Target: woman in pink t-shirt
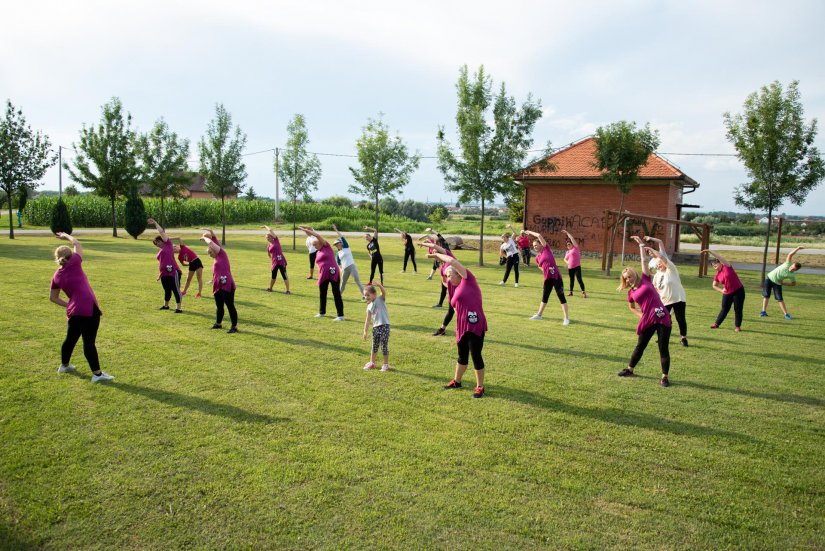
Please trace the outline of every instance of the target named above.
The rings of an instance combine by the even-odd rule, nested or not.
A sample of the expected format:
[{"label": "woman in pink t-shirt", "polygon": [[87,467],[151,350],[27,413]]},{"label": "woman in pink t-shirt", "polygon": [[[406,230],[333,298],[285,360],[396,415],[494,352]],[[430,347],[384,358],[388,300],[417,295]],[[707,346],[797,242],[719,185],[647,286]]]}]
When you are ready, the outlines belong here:
[{"label": "woman in pink t-shirt", "polygon": [[325,317],[328,291],[331,287],[337,315],[332,321],[344,321],[344,307],[340,289],[340,271],[336,261],[336,256],[330,244],[316,231],[312,228],[307,226],[299,226],[313,241],[313,245],[317,249],[316,264],[318,268],[318,281],[320,304],[319,312],[315,317]]},{"label": "woman in pink t-shirt", "polygon": [[454,378],[443,388],[448,389],[462,388],[461,380],[468,367],[470,357],[472,357],[476,381],[473,398],[481,398],[484,394],[484,363],[482,355],[485,334],[488,328],[482,305],[482,293],[475,276],[453,257],[438,253],[434,253],[427,256],[438,259],[445,264],[444,273],[452,289],[450,302],[456,312],[456,339],[458,354]]},{"label": "woman in pink t-shirt", "polygon": [[522,257],[522,261],[526,267],[530,267],[530,259],[532,255],[531,246],[531,242],[530,237],[525,230],[522,230],[519,235],[516,241]]},{"label": "woman in pink t-shirt", "polygon": [[267,250],[271,260],[271,280],[269,286],[266,290],[271,293],[277,278],[277,274],[280,272],[285,285],[285,294],[290,294],[290,288],[289,281],[286,269],[287,265],[287,261],[283,252],[278,236],[267,226],[265,225],[262,227],[266,229],[266,237],[269,244]]},{"label": "woman in pink t-shirt", "polygon": [[733,305],[735,314],[735,332],[740,332],[743,318],[743,309],[745,298],[745,289],[731,263],[718,254],[709,250],[703,250],[702,253],[708,253],[714,257],[711,261],[716,273],[712,286],[714,290],[722,293],[722,306],[715,322],[711,325],[711,329],[719,329]]},{"label": "woman in pink t-shirt", "polygon": [[184,289],[180,292],[181,296],[185,296],[192,281],[194,275],[197,275],[198,287],[196,298],[200,298],[202,294],[203,282],[203,264],[197,254],[185,245],[182,239],[179,237],[177,238],[178,245],[173,248],[181,265],[188,266],[188,274]]},{"label": "woman in pink t-shirt", "polygon": [[175,313],[182,313],[182,300],[180,290],[180,278],[182,273],[175,259],[175,255],[173,243],[164,230],[154,219],[150,218],[147,221],[149,225],[155,225],[159,235],[153,239],[153,242],[160,250],[156,257],[159,264],[159,274],[158,278],[161,282],[164,290],[164,305],[159,309],[164,310],[170,310],[169,301],[174,294],[176,305]]},{"label": "woman in pink t-shirt", "polygon": [[[440,276],[441,280],[441,293],[439,303],[434,306],[434,308],[441,308],[444,300],[449,295],[450,300],[452,298],[451,291],[455,289],[449,285],[449,281],[445,274],[446,265],[439,263]],[[453,253],[447,248],[444,248],[434,241],[418,242],[418,246],[424,247],[428,247],[428,258],[435,253],[454,257]],[[452,320],[455,312],[453,307],[448,299],[448,310],[441,325],[433,334],[433,336],[442,336],[446,334],[446,328]],[[435,262],[439,262],[436,258]]]},{"label": "woman in pink t-shirt", "polygon": [[634,369],[640,360],[649,342],[655,333],[658,337],[658,343],[662,372],[660,383],[663,387],[669,386],[668,374],[670,365],[669,342],[672,326],[670,314],[664,305],[656,289],[652,283],[645,244],[639,236],[631,237],[639,244],[641,261],[641,276],[634,268],[627,267],[621,272],[619,290],[628,289],[628,301],[630,309],[639,319],[636,332],[638,336],[637,344],[631,356],[628,366],[617,374],[621,377],[634,377]]},{"label": "woman in pink t-shirt", "polygon": [[570,322],[567,302],[564,292],[562,276],[556,262],[551,248],[540,233],[527,230],[527,234],[536,238],[533,243],[534,249],[537,253],[536,260],[537,265],[542,269],[544,277],[544,281],[542,298],[537,313],[529,319],[536,321],[542,320],[542,316],[548,301],[551,291],[555,290],[563,312],[563,325],[568,326]]},{"label": "woman in pink t-shirt", "polygon": [[237,312],[234,303],[236,285],[232,276],[228,257],[224,249],[220,246],[220,242],[212,230],[206,230],[201,239],[206,242],[209,256],[214,259],[212,270],[213,276],[213,295],[216,306],[216,321],[211,329],[221,329],[225,305],[230,315],[231,326],[227,333],[232,334],[238,332],[237,326],[238,320]]},{"label": "woman in pink t-shirt", "polygon": [[567,230],[562,230],[567,236],[566,246],[567,250],[564,256],[568,268],[569,282],[570,287],[569,296],[573,296],[574,278],[577,279],[583,298],[587,298],[585,288],[582,277],[580,248],[575,238]]},{"label": "woman in pink t-shirt", "polygon": [[[96,297],[82,268],[82,258],[83,248],[77,239],[65,233],[59,232],[56,237],[72,242],[72,247],[60,246],[54,251],[55,259],[59,267],[51,280],[50,301],[66,309],[68,321],[67,333],[61,349],[61,364],[58,369],[58,373],[74,372],[76,368],[70,364],[71,356],[78,340],[82,337],[84,354],[93,373],[92,382],[111,381],[114,377],[101,371],[95,342],[102,313],[98,305]],[[60,298],[61,291],[68,297],[68,303]]]}]

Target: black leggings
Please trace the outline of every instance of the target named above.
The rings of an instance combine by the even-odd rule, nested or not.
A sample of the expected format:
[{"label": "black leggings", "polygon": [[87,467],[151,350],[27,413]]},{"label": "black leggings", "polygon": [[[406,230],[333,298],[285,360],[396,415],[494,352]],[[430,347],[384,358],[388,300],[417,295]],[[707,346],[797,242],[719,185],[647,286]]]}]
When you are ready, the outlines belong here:
[{"label": "black leggings", "polygon": [[61,359],[62,365],[69,365],[73,351],[78,340],[82,336],[84,354],[93,373],[100,372],[100,367],[99,360],[95,342],[100,322],[99,312],[97,315],[89,316],[73,316],[68,319],[67,333],[61,349]]},{"label": "black leggings", "polygon": [[585,288],[582,277],[582,273],[581,266],[576,266],[578,267],[568,269],[569,281],[570,292],[572,293],[574,288],[574,278],[577,279],[580,288],[582,292],[585,292]]},{"label": "black leggings", "polygon": [[288,278],[286,270],[286,266],[280,265],[276,265],[274,269],[272,269],[271,274],[271,278],[273,281],[277,280],[277,276],[278,272],[280,272],[284,281],[288,281]]},{"label": "black leggings", "polygon": [[384,281],[384,276],[383,259],[380,253],[376,253],[372,255],[371,264],[371,271],[369,280],[371,284],[374,279],[375,272],[377,267],[379,272],[380,278],[382,285]]},{"label": "black leggings", "polygon": [[514,254],[508,257],[507,256],[505,274],[503,278],[503,282],[507,282],[512,268],[514,269],[515,279],[515,283],[519,283],[519,259],[518,254]]},{"label": "black leggings", "polygon": [[319,314],[326,314],[326,310],[328,289],[331,287],[338,318],[344,316],[344,309],[339,282],[330,280],[328,279],[321,283],[319,287],[320,295],[320,303]]},{"label": "black leggings", "polygon": [[666,305],[667,310],[675,312],[675,316],[679,327],[681,337],[687,337],[687,326],[685,314],[686,312],[686,303],[683,301],[672,304]]},{"label": "black leggings", "polygon": [[214,298],[216,306],[216,323],[220,325],[222,322],[224,315],[224,304],[228,310],[232,326],[233,327],[237,326],[238,319],[234,301],[235,290],[230,291],[219,290],[214,294]]},{"label": "black leggings", "polygon": [[310,253],[309,254],[309,262],[310,270],[313,270],[315,266],[316,261],[317,251]]},{"label": "black leggings", "polygon": [[176,271],[174,276],[164,276],[160,278],[164,291],[164,301],[168,303],[174,294],[176,304],[181,304],[180,285],[180,273]]},{"label": "black leggings", "polygon": [[649,342],[654,334],[658,334],[658,345],[660,356],[662,372],[666,376],[669,372],[670,363],[669,348],[669,340],[671,333],[671,327],[657,324],[648,328],[638,336],[638,341],[630,359],[629,367],[634,368],[640,360]]},{"label": "black leggings", "polygon": [[716,319],[716,325],[720,326],[725,319],[730,310],[731,306],[733,305],[735,313],[735,327],[741,327],[743,314],[743,307],[745,299],[745,289],[743,287],[733,293],[729,294],[723,294],[722,301],[722,307]]},{"label": "black leggings", "polygon": [[520,248],[522,259],[526,266],[530,267],[531,249],[529,248],[522,248],[521,250]]},{"label": "black leggings", "polygon": [[408,260],[412,259],[411,260],[413,265],[414,271],[418,272],[417,271],[417,266],[415,258],[415,250],[416,249],[412,248],[405,249],[405,253],[403,265],[403,270],[406,271]]},{"label": "black leggings", "polygon": [[452,320],[454,315],[455,311],[451,304],[448,303],[448,310],[444,318],[442,325],[445,329],[447,327]]},{"label": "black leggings", "polygon": [[444,299],[446,298],[448,292],[446,287],[442,284],[441,287],[441,292],[440,297],[438,302],[438,306],[443,306]]},{"label": "black leggings", "polygon": [[564,292],[562,277],[555,279],[545,279],[543,287],[542,301],[541,302],[546,304],[550,296],[551,290],[555,289],[555,291],[559,300],[560,304],[566,304],[567,302]]},{"label": "black leggings", "polygon": [[483,370],[485,366],[482,356],[482,352],[484,341],[484,333],[480,336],[474,333],[468,331],[462,336],[461,340],[457,343],[458,353],[457,363],[464,365],[468,365],[469,357],[472,356],[473,364],[475,370]]}]

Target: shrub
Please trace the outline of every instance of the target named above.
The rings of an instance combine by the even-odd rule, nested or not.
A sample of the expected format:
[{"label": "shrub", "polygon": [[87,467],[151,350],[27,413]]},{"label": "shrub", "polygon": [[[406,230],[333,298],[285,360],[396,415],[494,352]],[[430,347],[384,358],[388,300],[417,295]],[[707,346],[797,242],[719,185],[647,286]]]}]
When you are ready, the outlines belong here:
[{"label": "shrub", "polygon": [[50,220],[50,228],[53,233],[63,232],[64,233],[71,234],[73,230],[71,219],[67,205],[60,197],[59,197],[52,208]]},{"label": "shrub", "polygon": [[147,216],[143,201],[138,194],[135,187],[130,192],[125,205],[125,228],[128,234],[135,239],[145,231],[146,227]]}]

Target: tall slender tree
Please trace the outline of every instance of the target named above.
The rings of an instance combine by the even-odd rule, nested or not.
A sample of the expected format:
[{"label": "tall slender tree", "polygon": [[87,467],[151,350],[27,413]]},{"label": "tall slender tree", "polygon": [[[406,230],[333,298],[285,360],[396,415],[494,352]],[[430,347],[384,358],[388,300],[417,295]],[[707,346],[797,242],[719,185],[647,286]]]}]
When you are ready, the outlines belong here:
[{"label": "tall slender tree", "polygon": [[57,157],[52,151],[48,137],[40,131],[34,132],[27,123],[21,109],[16,109],[7,99],[5,116],[0,121],[0,187],[8,199],[9,207],[9,238],[14,240],[14,232],[12,210],[12,199],[24,189],[33,189],[39,185],[39,181],[48,169],[56,163]]},{"label": "tall slender tree", "polygon": [[322,172],[321,164],[316,155],[308,152],[307,148],[309,141],[305,118],[302,114],[295,114],[287,127],[287,144],[276,164],[276,169],[278,176],[283,183],[284,193],[293,205],[292,213],[293,223],[293,251],[296,247],[297,209],[297,202],[299,198],[305,201],[310,200],[310,192],[318,189],[318,185]]},{"label": "tall slender tree", "polygon": [[485,73],[483,65],[471,78],[466,65],[461,68],[457,86],[458,103],[456,122],[459,143],[458,151],[454,152],[445,135],[443,126],[438,129],[438,167],[444,176],[447,190],[458,193],[460,204],[479,200],[481,207],[479,265],[483,265],[484,221],[486,205],[494,200],[497,195],[511,196],[518,185],[512,177],[521,167],[532,143],[532,130],[542,114],[540,101],[533,99],[531,94],[519,107],[513,97],[507,95],[505,84],[502,83],[497,94],[493,96],[493,80]]},{"label": "tall slender tree", "polygon": [[370,118],[356,144],[358,159],[360,167],[348,167],[356,183],[349,186],[349,192],[368,197],[375,203],[375,228],[378,229],[380,212],[379,201],[382,196],[390,196],[408,184],[412,175],[419,166],[421,156],[418,152],[410,154],[406,145],[399,135],[390,136],[388,127],[380,114],[378,119]]},{"label": "tall slender tree", "polygon": [[130,187],[137,184],[140,178],[135,149],[135,133],[131,127],[131,115],[127,112],[124,116],[122,101],[115,96],[111,101],[103,105],[101,118],[97,127],[83,127],[80,132],[80,142],[73,146],[77,153],[74,159],[74,168],[68,163],[63,163],[72,179],[84,187],[93,189],[96,194],[109,199],[111,206],[112,236],[117,238],[117,223],[116,202],[119,197],[128,193]]},{"label": "tall slender tree", "polygon": [[244,181],[247,175],[246,168],[242,158],[242,152],[246,142],[246,136],[238,126],[233,127],[231,116],[222,104],[217,104],[215,118],[210,122],[206,133],[199,142],[200,173],[205,179],[204,187],[208,192],[221,199],[222,235],[222,244],[226,244],[225,231],[226,224],[225,209],[225,198],[229,195],[238,195],[244,187]]},{"label": "tall slender tree", "polygon": [[[619,121],[596,130],[596,160],[592,166],[601,171],[603,179],[614,184],[620,192],[621,199],[618,212],[622,211],[625,198],[630,192],[634,184],[638,179],[641,168],[647,165],[649,157],[659,145],[658,132],[651,130],[648,124],[638,130],[635,122]],[[608,254],[606,274],[610,275],[613,257],[613,246],[618,230],[618,223],[612,229],[610,249]]]},{"label": "tall slender tree", "polygon": [[734,145],[751,181],[740,185],[735,192],[735,203],[751,210],[765,210],[768,216],[761,274],[761,282],[765,276],[773,212],[787,200],[796,205],[802,205],[808,193],[819,185],[825,175],[825,165],[818,149],[814,144],[817,131],[817,119],[806,125],[797,81],[792,81],[784,92],[781,84],[776,81],[747,96],[742,113],[733,115],[728,112],[723,115],[728,140]]},{"label": "tall slender tree", "polygon": [[136,148],[140,163],[141,181],[148,186],[151,195],[159,197],[161,202],[160,223],[165,228],[165,219],[164,198],[169,197],[179,197],[192,181],[194,176],[188,168],[187,159],[189,155],[189,139],[179,139],[177,134],[171,131],[165,121],[161,118],[154,125],[151,131],[137,137]]}]

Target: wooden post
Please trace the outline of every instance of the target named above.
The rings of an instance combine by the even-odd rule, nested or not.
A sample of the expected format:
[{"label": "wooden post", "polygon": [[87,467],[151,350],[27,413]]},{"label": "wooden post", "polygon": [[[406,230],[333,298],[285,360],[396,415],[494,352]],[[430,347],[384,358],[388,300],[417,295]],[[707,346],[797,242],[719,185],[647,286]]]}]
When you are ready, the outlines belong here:
[{"label": "wooden post", "polygon": [[776,246],[776,250],[775,263],[779,265],[780,251],[781,240],[782,234],[783,218],[779,216],[778,223],[778,232]]},{"label": "wooden post", "polygon": [[[699,277],[703,277],[707,275],[708,253],[700,253],[699,273]],[[709,249],[709,245],[710,227],[708,224],[702,224],[702,250]]]},{"label": "wooden post", "polygon": [[603,243],[602,252],[602,272],[606,271],[607,267],[608,242],[610,234],[612,233],[611,215],[610,211],[606,210],[605,213],[605,223]]}]

